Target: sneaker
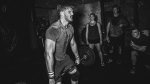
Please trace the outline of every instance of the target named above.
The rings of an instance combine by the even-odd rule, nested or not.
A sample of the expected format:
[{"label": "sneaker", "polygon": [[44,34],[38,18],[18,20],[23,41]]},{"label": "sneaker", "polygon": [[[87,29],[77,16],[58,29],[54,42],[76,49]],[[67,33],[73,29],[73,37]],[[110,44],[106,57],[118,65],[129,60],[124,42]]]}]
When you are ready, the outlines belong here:
[{"label": "sneaker", "polygon": [[135,74],[135,68],[133,67],[130,71],[131,74]]},{"label": "sneaker", "polygon": [[112,58],[111,60],[110,58],[107,63],[109,63],[113,62]]},{"label": "sneaker", "polygon": [[101,66],[104,67],[105,65],[104,61],[103,63],[102,61]]},{"label": "sneaker", "polygon": [[122,63],[121,60],[116,60],[118,61],[115,63],[120,64]]},{"label": "sneaker", "polygon": [[146,69],[150,70],[150,65],[144,65]]}]

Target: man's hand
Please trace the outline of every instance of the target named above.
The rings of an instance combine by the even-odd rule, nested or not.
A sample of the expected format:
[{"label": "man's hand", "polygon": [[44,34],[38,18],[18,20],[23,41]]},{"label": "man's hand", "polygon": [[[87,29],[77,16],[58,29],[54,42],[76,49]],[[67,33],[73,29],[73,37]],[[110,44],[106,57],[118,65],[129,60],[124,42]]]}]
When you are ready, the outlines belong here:
[{"label": "man's hand", "polygon": [[146,46],[142,46],[139,48],[139,52],[140,51],[144,52],[146,50]]},{"label": "man's hand", "polygon": [[49,84],[55,84],[55,80],[53,79],[49,79]]},{"label": "man's hand", "polygon": [[78,57],[76,57],[76,61],[75,62],[77,65],[80,64],[80,58]]},{"label": "man's hand", "polygon": [[133,41],[131,41],[130,45],[135,49],[137,49],[137,47]]}]

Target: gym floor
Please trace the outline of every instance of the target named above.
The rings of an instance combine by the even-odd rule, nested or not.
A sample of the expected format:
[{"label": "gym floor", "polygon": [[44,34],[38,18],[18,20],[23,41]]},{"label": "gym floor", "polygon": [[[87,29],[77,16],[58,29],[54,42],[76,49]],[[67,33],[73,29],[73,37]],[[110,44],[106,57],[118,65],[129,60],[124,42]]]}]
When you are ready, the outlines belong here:
[{"label": "gym floor", "polygon": [[[148,82],[149,84],[150,82],[150,70],[147,69],[143,67],[140,67],[137,71],[137,73],[133,75],[129,73],[129,69],[127,69],[126,65],[120,65],[113,63],[108,64],[103,68],[99,66],[98,65],[98,60],[96,60],[94,65],[89,67],[78,66],[80,73],[80,75],[79,84],[96,84],[94,83],[101,84],[120,84],[129,83],[127,84],[134,83],[140,83],[144,84]],[[47,74],[46,72],[46,68],[44,60],[42,53],[39,52],[41,51],[35,51],[35,52],[31,54],[27,57],[33,56],[33,58],[27,58],[23,60],[18,60],[9,64],[5,64],[4,66],[1,66],[1,76],[3,84],[48,84]],[[69,75],[66,74],[63,79],[64,79],[64,84],[70,84],[70,80]]]}]

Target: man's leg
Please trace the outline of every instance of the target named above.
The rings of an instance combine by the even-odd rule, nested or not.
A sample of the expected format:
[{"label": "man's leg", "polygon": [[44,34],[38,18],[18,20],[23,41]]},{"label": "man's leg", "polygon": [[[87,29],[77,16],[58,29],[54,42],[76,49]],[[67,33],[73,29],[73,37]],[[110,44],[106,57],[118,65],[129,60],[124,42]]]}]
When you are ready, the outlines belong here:
[{"label": "man's leg", "polygon": [[121,45],[122,43],[120,39],[120,37],[117,37],[115,40],[114,45],[114,49],[115,61],[118,65],[119,64],[121,63],[121,59],[122,49]]},{"label": "man's leg", "polygon": [[[67,71],[71,76],[71,83],[74,84],[78,84],[79,73],[77,69],[78,68],[74,66],[74,63],[69,56],[70,55],[66,55],[66,57],[64,62],[65,68],[64,66],[64,71],[66,71],[67,69]],[[69,71],[68,72],[68,70],[69,70]]]},{"label": "man's leg", "polygon": [[[70,59],[68,55],[66,55],[65,59],[61,61],[56,61],[55,68],[55,80],[56,84],[61,84],[62,82],[62,75],[61,77],[62,73],[62,71],[63,73],[65,68],[67,69],[69,68],[66,68],[67,64],[70,68],[70,66],[73,64],[70,62]],[[71,65],[68,65],[68,64],[72,64]]]},{"label": "man's leg", "polygon": [[61,81],[62,83],[61,78],[62,77],[58,78],[58,76],[60,76],[62,71],[64,67],[64,62],[62,61],[56,61],[55,68],[55,83],[58,84],[62,84]]},{"label": "man's leg", "polygon": [[116,55],[117,49],[116,42],[116,38],[114,37],[110,37],[110,41],[112,48],[111,53],[110,51],[112,59],[115,63],[116,59]]},{"label": "man's leg", "polygon": [[118,45],[114,44],[113,45],[113,59],[116,64],[118,56],[118,51],[119,49]]},{"label": "man's leg", "polygon": [[56,84],[62,84],[62,82],[56,82]]},{"label": "man's leg", "polygon": [[118,47],[118,51],[117,60],[117,64],[121,64],[122,62],[122,48],[120,44]]},{"label": "man's leg", "polygon": [[78,84],[79,74],[79,73],[76,67],[73,68],[73,69],[69,71],[69,73],[71,76],[71,84]]},{"label": "man's leg", "polygon": [[131,60],[132,66],[131,64],[132,68],[130,72],[133,74],[135,73],[135,71],[137,59],[138,52],[136,51],[131,51]]},{"label": "man's leg", "polygon": [[123,57],[123,53],[124,41],[124,36],[121,36],[117,39],[119,39],[118,42],[119,40],[118,51],[118,64],[120,64],[124,61],[122,61]]},{"label": "man's leg", "polygon": [[138,51],[131,51],[131,54],[132,66],[136,67],[135,66],[137,61],[137,57],[136,57],[138,53],[136,52]]}]

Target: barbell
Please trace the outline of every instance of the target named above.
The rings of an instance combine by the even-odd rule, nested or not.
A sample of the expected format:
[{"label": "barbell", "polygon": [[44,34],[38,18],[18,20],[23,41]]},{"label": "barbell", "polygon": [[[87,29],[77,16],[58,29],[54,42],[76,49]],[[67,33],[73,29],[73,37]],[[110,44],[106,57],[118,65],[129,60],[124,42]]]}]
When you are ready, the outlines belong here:
[{"label": "barbell", "polygon": [[[95,55],[93,50],[92,49],[85,45],[81,46],[79,49],[80,63],[81,64],[86,67],[93,65],[95,61]],[[60,74],[62,75],[60,75],[56,78],[54,79],[56,80],[62,77],[63,77],[64,74],[68,72],[73,68],[79,64],[76,63],[69,68],[70,69],[66,69]]]},{"label": "barbell", "polygon": [[[56,78],[54,79],[57,80],[62,77],[63,77],[64,74],[68,72],[73,68],[79,64],[76,63],[69,68],[64,70],[61,74],[62,75],[60,75]],[[87,57],[85,54],[84,57],[80,59],[81,63],[84,59],[85,61]]]},{"label": "barbell", "polygon": [[95,54],[93,50],[87,45],[83,45],[79,47],[79,53],[80,59],[84,58],[86,55],[86,59],[83,59],[81,62],[82,65],[86,67],[91,66],[94,64],[95,60]]}]

